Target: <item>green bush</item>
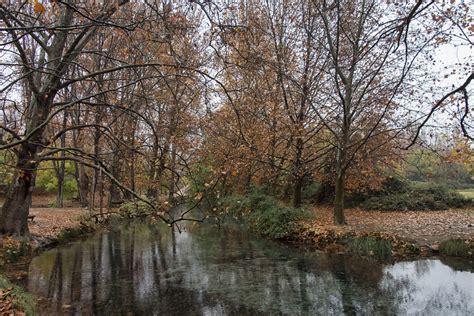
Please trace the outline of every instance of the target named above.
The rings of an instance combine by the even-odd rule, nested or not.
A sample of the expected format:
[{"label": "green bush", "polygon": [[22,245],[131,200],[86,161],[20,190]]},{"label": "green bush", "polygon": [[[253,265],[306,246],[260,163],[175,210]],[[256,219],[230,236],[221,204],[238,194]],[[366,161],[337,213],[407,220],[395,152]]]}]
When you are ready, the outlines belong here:
[{"label": "green bush", "polygon": [[284,205],[271,196],[263,193],[261,190],[254,190],[245,196],[237,195],[233,195],[222,199],[220,206],[235,216],[243,217],[248,223],[250,227],[258,233],[266,237],[277,239],[281,239],[288,238],[297,230],[298,226],[297,222],[306,217],[306,212],[302,209],[295,208]]},{"label": "green bush", "polygon": [[463,257],[467,256],[470,249],[469,250],[469,245],[465,243],[466,242],[460,239],[451,239],[446,241],[445,241],[440,244],[439,249],[440,253],[451,256],[458,256]]},{"label": "green bush", "polygon": [[472,204],[472,200],[464,197],[457,192],[442,185],[429,183],[412,183],[404,190],[400,190],[397,192],[389,192],[369,198],[360,204],[362,208],[368,210],[380,210],[391,211],[408,210],[412,211],[423,210],[441,210],[451,208],[460,208],[468,206]]},{"label": "green bush", "polygon": [[303,200],[311,202],[313,202],[317,200],[317,195],[320,190],[321,184],[318,182],[311,182],[311,183],[304,187],[303,191],[302,192],[302,196]]}]

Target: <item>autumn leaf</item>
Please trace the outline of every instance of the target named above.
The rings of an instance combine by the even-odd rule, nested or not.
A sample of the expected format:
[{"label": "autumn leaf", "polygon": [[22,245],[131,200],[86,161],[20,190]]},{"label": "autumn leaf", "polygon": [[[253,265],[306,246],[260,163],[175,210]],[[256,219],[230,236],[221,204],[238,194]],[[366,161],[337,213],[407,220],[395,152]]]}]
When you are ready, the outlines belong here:
[{"label": "autumn leaf", "polygon": [[35,0],[34,5],[34,12],[40,14],[44,13],[46,11],[44,5],[37,0]]}]

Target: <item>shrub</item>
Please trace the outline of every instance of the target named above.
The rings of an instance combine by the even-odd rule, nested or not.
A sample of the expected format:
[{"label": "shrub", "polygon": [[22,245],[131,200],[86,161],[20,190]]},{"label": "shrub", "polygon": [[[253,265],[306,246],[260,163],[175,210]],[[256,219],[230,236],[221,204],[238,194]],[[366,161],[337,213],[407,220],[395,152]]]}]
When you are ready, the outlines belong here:
[{"label": "shrub", "polygon": [[445,241],[440,244],[439,249],[440,253],[451,256],[458,256],[463,257],[467,256],[470,249],[469,245],[463,240],[459,239],[451,239],[446,241]]},{"label": "shrub", "polygon": [[19,261],[24,257],[31,253],[31,248],[26,240],[17,240],[7,237],[0,241],[0,269],[7,264],[15,263]]},{"label": "shrub", "polygon": [[317,199],[318,192],[320,191],[321,185],[319,182],[312,182],[303,188],[302,196],[303,200],[311,202],[315,202]]},{"label": "shrub", "polygon": [[449,189],[445,186],[437,184],[425,183],[411,183],[406,190],[402,190],[394,193],[390,192],[369,198],[361,204],[361,208],[368,210],[383,210],[387,211],[408,210],[416,211],[417,210],[441,210],[451,208],[459,208],[468,206],[472,204],[472,200],[464,197],[457,192]]},{"label": "shrub", "polygon": [[225,208],[231,215],[242,217],[247,221],[250,227],[258,233],[264,236],[276,239],[280,239],[289,238],[298,228],[297,222],[307,216],[306,212],[302,209],[295,208],[284,205],[271,196],[263,193],[258,190],[254,190],[246,196],[235,195],[224,198],[221,202],[221,207]]},{"label": "shrub", "polygon": [[30,315],[36,315],[35,306],[35,301],[32,295],[24,291],[22,288],[12,284],[9,280],[2,276],[0,276],[0,288],[1,292],[0,299],[0,306],[4,304],[7,305],[11,303],[11,308],[1,311],[8,315],[19,315],[23,314]]},{"label": "shrub", "polygon": [[386,258],[391,256],[392,249],[392,245],[390,241],[381,238],[371,237],[356,237],[349,240],[348,245],[349,250],[354,253],[365,256],[373,255],[379,258]]}]

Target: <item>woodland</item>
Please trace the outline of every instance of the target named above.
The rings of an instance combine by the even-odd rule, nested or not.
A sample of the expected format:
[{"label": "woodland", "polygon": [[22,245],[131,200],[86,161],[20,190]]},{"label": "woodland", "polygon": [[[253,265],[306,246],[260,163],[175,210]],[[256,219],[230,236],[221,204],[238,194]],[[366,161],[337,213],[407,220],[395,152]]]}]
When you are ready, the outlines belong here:
[{"label": "woodland", "polygon": [[[231,0],[227,1],[109,0],[87,1],[64,0],[0,1],[0,190],[1,196],[0,233],[7,235],[27,235],[29,211],[35,196],[50,195],[53,207],[63,208],[71,200],[95,215],[115,209],[142,209],[143,213],[171,225],[183,220],[202,221],[189,210],[199,208],[207,211],[201,216],[220,218],[239,212],[259,223],[277,221],[287,225],[301,210],[329,204],[334,225],[346,225],[345,208],[358,206],[381,211],[464,208],[470,204],[474,182],[472,93],[473,67],[473,7],[464,1],[300,0]],[[187,204],[178,214],[171,211],[177,204]],[[284,236],[277,227],[269,235]]]}]

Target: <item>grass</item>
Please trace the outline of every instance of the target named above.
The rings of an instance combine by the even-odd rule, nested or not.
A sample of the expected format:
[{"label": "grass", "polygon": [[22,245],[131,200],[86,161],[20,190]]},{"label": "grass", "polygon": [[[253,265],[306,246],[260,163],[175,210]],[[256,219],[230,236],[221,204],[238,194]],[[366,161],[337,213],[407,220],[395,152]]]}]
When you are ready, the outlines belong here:
[{"label": "grass", "polygon": [[384,239],[372,237],[355,237],[357,238],[350,239],[348,243],[348,247],[351,252],[364,256],[375,256],[379,258],[387,258],[391,256],[392,249],[392,245],[390,241]]},{"label": "grass", "polygon": [[439,249],[440,253],[450,256],[454,256],[463,257],[467,256],[469,251],[469,245],[464,241],[460,239],[451,239],[441,243]]},{"label": "grass", "polygon": [[458,190],[457,192],[463,196],[463,197],[467,198],[472,199],[474,200],[474,188],[472,189],[468,189]]}]

